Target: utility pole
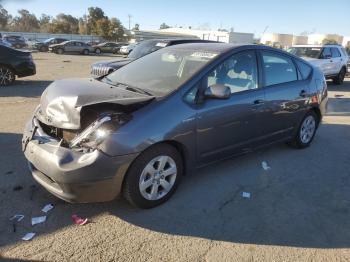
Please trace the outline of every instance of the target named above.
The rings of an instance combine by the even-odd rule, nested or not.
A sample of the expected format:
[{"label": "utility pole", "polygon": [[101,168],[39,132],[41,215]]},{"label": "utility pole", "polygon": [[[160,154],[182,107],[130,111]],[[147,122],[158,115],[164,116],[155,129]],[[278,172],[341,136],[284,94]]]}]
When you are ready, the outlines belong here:
[{"label": "utility pole", "polygon": [[131,21],[132,15],[128,14],[128,26],[130,32],[131,26]]}]

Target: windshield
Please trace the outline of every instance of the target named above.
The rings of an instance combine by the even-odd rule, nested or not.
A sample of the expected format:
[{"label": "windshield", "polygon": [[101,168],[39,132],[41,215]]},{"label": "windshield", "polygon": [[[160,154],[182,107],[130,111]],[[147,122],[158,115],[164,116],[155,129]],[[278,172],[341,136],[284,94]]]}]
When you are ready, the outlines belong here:
[{"label": "windshield", "polygon": [[105,81],[112,84],[122,84],[131,87],[136,87],[156,96],[163,96],[177,89],[200,69],[215,57],[218,53],[180,49],[173,49],[165,48],[136,60],[117,70],[105,78]]},{"label": "windshield", "polygon": [[321,47],[292,47],[287,50],[290,53],[295,55],[299,57],[317,58],[319,58],[321,53],[322,49]]},{"label": "windshield", "polygon": [[52,41],[54,39],[52,38],[45,40],[44,43],[48,43]]}]

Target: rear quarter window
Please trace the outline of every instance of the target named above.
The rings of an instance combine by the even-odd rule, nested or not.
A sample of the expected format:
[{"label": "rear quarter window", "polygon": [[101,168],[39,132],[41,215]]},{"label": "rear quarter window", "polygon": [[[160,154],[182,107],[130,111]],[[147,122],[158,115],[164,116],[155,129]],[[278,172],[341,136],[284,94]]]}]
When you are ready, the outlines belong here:
[{"label": "rear quarter window", "polygon": [[310,76],[312,69],[312,67],[301,61],[297,60],[295,61],[300,72],[302,76],[303,81],[304,80],[306,79]]}]

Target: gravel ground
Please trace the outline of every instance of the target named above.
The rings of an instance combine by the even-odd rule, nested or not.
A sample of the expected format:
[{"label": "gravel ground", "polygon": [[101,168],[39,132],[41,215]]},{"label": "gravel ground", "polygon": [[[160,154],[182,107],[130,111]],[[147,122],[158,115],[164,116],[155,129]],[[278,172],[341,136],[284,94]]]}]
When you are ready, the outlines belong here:
[{"label": "gravel ground", "polygon": [[[341,86],[329,85],[329,109],[311,147],[304,150],[295,150],[281,144],[238,158],[226,161],[204,168],[186,176],[175,195],[166,204],[150,210],[140,210],[132,207],[122,199],[100,204],[68,204],[52,196],[34,182],[28,173],[20,142],[24,124],[38,103],[42,91],[52,80],[73,77],[88,77],[91,62],[109,59],[111,57],[62,55],[35,53],[34,57],[37,67],[38,75],[18,81],[13,86],[0,89],[0,182],[0,260],[79,261],[330,261],[350,261],[350,255],[350,170],[350,78]],[[48,215],[47,222],[31,227],[30,217],[42,215],[41,208],[48,203],[52,203],[56,206]],[[88,218],[91,222],[84,226],[74,226],[70,218],[73,213]],[[16,225],[16,233],[9,218],[15,214],[22,214],[26,217]],[[25,242],[20,239],[27,232],[38,233],[32,241]],[[267,161],[272,170],[263,171],[261,161]],[[251,199],[241,198],[243,190],[251,193]]]}]

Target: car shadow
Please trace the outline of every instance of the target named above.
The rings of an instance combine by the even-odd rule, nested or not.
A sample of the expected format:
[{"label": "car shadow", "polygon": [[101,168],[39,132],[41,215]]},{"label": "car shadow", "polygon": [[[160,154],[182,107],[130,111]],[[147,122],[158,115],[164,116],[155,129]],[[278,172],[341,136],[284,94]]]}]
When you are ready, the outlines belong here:
[{"label": "car shadow", "polygon": [[52,81],[48,81],[28,80],[23,80],[19,79],[21,80],[16,80],[12,85],[3,87],[0,87],[0,97],[30,97],[34,98],[36,97],[40,97],[42,93],[45,89]]},{"label": "car shadow", "polygon": [[333,81],[329,80],[327,80],[328,89],[329,91],[342,92],[350,92],[350,78],[346,78],[343,83],[342,85],[338,85],[333,83]]},{"label": "car shadow", "polygon": [[[140,228],[171,235],[192,237],[236,243],[285,246],[309,248],[350,248],[350,197],[349,193],[350,182],[349,171],[350,125],[324,124],[320,128],[312,146],[304,150],[291,149],[284,144],[280,144],[234,159],[227,160],[201,169],[185,176],[175,195],[166,203],[153,209],[145,210],[134,208],[122,199],[106,203],[86,204],[68,204],[54,197],[35,183],[27,171],[26,163],[20,148],[21,134],[0,133],[1,164],[0,205],[0,246],[6,246],[17,243],[25,233],[35,231],[38,237],[58,231],[73,224],[70,217],[74,213],[82,217],[88,217],[95,229],[89,229],[91,234],[99,234],[98,218],[102,214],[109,214],[125,222],[116,224],[104,222],[104,227],[108,227],[108,234],[117,236],[118,227],[123,226],[130,230],[129,224]],[[53,203],[56,207],[49,213],[46,223],[34,227],[30,227],[30,217],[42,214],[40,210],[46,203]],[[13,232],[13,223],[8,219],[15,214],[24,214],[26,219],[16,224],[16,232]],[[271,169],[266,172],[261,166],[261,161],[267,161]],[[242,198],[242,192],[250,192],[251,198]],[[16,186],[21,186],[22,190],[15,190]]]}]

